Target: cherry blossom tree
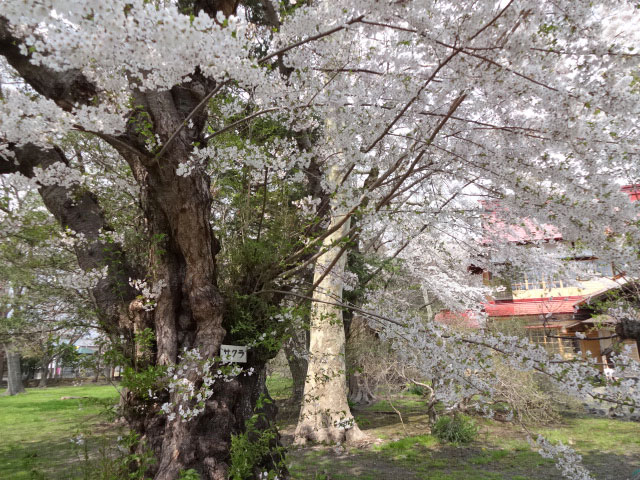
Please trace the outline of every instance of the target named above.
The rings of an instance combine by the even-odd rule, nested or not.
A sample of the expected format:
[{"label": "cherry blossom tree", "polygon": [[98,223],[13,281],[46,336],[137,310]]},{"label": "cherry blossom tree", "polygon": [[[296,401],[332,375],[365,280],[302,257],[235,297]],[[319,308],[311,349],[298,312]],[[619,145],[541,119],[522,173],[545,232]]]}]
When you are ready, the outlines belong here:
[{"label": "cherry blossom tree", "polygon": [[[17,79],[18,86],[6,85],[0,105],[0,174],[16,174],[40,193],[47,208],[72,235],[79,266],[94,280],[91,291],[100,325],[114,338],[124,338],[132,365],[154,380],[141,389],[141,377],[132,377],[124,412],[132,428],[141,433],[159,461],[152,471],[157,480],[175,479],[181,470],[193,468],[205,478],[226,479],[233,438],[272,413],[264,399],[264,364],[277,351],[291,313],[282,308],[286,297],[322,299],[313,292],[340,262],[349,242],[385,242],[390,257],[396,257],[417,241],[423,255],[442,258],[443,238],[469,228],[478,217],[477,197],[501,198],[514,218],[530,217],[560,226],[567,241],[578,240],[631,269],[637,268],[637,210],[619,190],[622,183],[636,183],[638,98],[637,13],[627,2],[419,2],[323,1],[311,4],[209,0],[84,2],[3,0],[0,16],[0,53],[6,62],[4,77]],[[116,223],[95,191],[101,180],[85,183],[85,161],[74,159],[65,139],[72,134],[100,143],[108,166],[125,161],[130,176],[119,188],[132,188],[148,247],[143,263],[112,232]],[[462,286],[460,265],[447,271],[432,269],[430,281],[456,301],[479,299]],[[220,344],[248,344],[250,355],[244,367],[220,364]],[[252,469],[255,476],[273,467],[266,452]],[[424,335],[410,320],[416,340],[441,337],[436,330]],[[338,127],[322,142],[326,119]],[[317,276],[309,286],[304,280],[317,260]],[[340,285],[334,286],[330,301],[341,305]],[[464,349],[483,340],[472,338],[454,344]],[[520,361],[534,353],[521,353],[511,352]],[[256,136],[267,125],[271,135]]]}]

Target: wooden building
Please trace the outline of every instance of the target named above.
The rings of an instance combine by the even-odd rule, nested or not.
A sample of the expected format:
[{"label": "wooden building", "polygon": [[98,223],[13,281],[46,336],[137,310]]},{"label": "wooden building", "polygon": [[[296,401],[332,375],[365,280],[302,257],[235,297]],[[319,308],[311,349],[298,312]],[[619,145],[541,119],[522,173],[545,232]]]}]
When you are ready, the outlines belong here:
[{"label": "wooden building", "polygon": [[[583,251],[567,259],[561,232],[553,225],[537,225],[527,218],[515,225],[509,224],[502,219],[504,212],[497,203],[484,203],[485,209],[484,228],[487,235],[481,242],[488,244],[497,236],[515,246],[525,249],[536,245],[534,252],[561,258],[567,265],[567,273],[560,275],[537,271],[514,271],[498,278],[488,271],[469,270],[482,275],[483,284],[493,287],[493,293],[484,305],[489,323],[501,330],[526,335],[532,341],[545,347],[548,351],[569,359],[578,355],[593,358],[601,368],[605,366],[614,346],[616,320],[599,310],[600,301],[626,288],[628,295],[635,295],[640,310],[640,288],[630,289],[631,284],[628,278],[613,271],[613,266],[600,260],[588,251]],[[434,320],[444,323],[452,323],[454,316],[462,316],[459,325],[474,328],[473,322],[464,319],[469,313],[440,312]],[[640,200],[640,185],[621,187],[632,201]],[[638,342],[626,339],[623,344],[631,349],[631,356],[640,361]]]}]

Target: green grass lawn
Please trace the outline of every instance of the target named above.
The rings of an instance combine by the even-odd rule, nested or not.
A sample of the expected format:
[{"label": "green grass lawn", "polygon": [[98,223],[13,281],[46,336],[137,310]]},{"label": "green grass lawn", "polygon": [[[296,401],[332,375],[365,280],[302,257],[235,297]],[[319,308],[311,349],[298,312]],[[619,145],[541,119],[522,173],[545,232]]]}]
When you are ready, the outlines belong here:
[{"label": "green grass lawn", "polygon": [[[26,393],[14,396],[0,396],[0,480],[49,480],[86,479],[85,469],[89,470],[85,454],[91,459],[93,468],[100,460],[100,456],[111,452],[119,430],[106,420],[105,405],[117,404],[118,394],[114,386],[92,385],[72,387],[29,388]],[[278,400],[286,399],[291,393],[292,382],[290,378],[274,376],[268,378],[268,387],[271,395]],[[80,446],[72,442],[79,434],[83,435],[84,444]],[[88,397],[62,400],[61,397]]]},{"label": "green grass lawn", "polygon": [[[350,479],[401,480],[540,480],[563,479],[553,460],[545,459],[532,449],[526,439],[526,434],[517,425],[479,418],[475,419],[479,426],[479,437],[469,445],[454,446],[442,444],[429,433],[427,418],[420,408],[420,398],[413,396],[393,398],[393,406],[402,413],[403,424],[397,415],[391,415],[389,405],[382,402],[354,412],[360,426],[368,434],[383,441],[366,448],[346,448],[316,447],[290,450],[288,459],[293,478],[303,480],[345,480]],[[596,418],[567,411],[559,424],[531,427],[532,434],[540,433],[553,442],[561,441],[568,444],[583,456],[583,463],[597,480],[627,480],[640,466],[640,423],[608,418]]]},{"label": "green grass lawn", "polygon": [[293,382],[291,378],[285,377],[278,375],[272,375],[267,378],[267,387],[269,394],[273,399],[278,400],[282,400],[286,399],[290,396],[292,392]]},{"label": "green grass lawn", "polygon": [[[97,449],[100,440],[105,437],[94,435],[105,430],[113,437],[116,432],[105,426],[104,404],[116,403],[118,394],[113,386],[80,386],[76,387],[55,387],[43,389],[27,389],[27,393],[14,396],[0,396],[0,479],[22,480],[65,479],[77,477],[77,466],[84,455],[84,446],[80,447],[71,442],[71,438],[82,433],[87,442],[90,455]],[[85,398],[61,400],[61,397],[89,397]]]},{"label": "green grass lawn", "polygon": [[[301,480],[400,480],[549,480],[562,478],[552,461],[544,459],[530,447],[522,430],[513,424],[475,418],[481,430],[476,441],[464,446],[441,445],[429,432],[428,420],[419,396],[395,396],[392,405],[402,413],[402,423],[392,407],[383,401],[369,407],[353,410],[359,425],[376,442],[365,448],[337,448],[319,446],[301,449],[291,448],[287,459],[293,478]],[[119,428],[105,419],[103,404],[116,404],[118,392],[111,386],[79,386],[28,390],[26,394],[10,397],[0,397],[0,479],[23,480],[93,480],[96,465],[112,454]],[[640,465],[640,423],[606,418],[597,418],[569,412],[557,424],[530,428],[535,433],[541,433],[554,442],[561,441],[571,446],[584,456],[584,463],[598,480],[626,480]],[[267,386],[284,414],[279,421],[283,435],[290,438],[297,418],[295,407],[286,401],[291,391],[291,380],[283,377],[270,377]],[[84,435],[86,446],[78,446],[70,441],[80,433]],[[61,400],[68,396],[85,398]]]}]

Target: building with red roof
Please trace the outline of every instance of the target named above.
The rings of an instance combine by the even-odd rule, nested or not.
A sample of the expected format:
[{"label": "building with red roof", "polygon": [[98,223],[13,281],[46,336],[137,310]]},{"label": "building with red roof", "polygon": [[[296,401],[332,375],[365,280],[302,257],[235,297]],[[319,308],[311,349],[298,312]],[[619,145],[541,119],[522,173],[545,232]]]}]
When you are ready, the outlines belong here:
[{"label": "building with red roof", "polygon": [[[483,284],[495,287],[494,292],[484,305],[489,325],[512,332],[516,329],[525,333],[533,341],[543,345],[551,352],[569,358],[579,355],[595,357],[602,366],[606,363],[606,354],[611,351],[613,326],[611,318],[604,324],[593,320],[596,313],[589,300],[620,288],[624,280],[614,274],[612,266],[587,252],[570,259],[571,267],[565,277],[532,271],[514,271],[506,278],[495,277],[491,272],[474,270],[482,274]],[[542,244],[545,251],[551,255],[557,254],[563,240],[561,232],[553,225],[538,225],[533,220],[526,218],[515,225],[503,220],[508,216],[498,203],[492,202],[482,202],[485,209],[483,228],[486,233],[481,243],[488,245],[497,237],[525,248],[532,244]],[[454,312],[444,311],[435,316],[435,320],[447,324],[470,328],[479,328],[480,324],[471,312]],[[640,185],[628,185],[621,188],[633,202],[640,200]],[[632,341],[624,341],[632,347],[632,354],[638,358],[639,345]],[[577,338],[575,332],[581,332],[586,339]]]}]

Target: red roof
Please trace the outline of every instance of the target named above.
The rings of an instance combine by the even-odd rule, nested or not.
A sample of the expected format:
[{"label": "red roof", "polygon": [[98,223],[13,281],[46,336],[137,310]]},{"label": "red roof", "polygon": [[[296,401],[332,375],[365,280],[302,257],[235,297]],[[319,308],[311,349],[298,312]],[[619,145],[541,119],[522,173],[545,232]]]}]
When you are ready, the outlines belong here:
[{"label": "red roof", "polygon": [[454,326],[470,328],[480,328],[480,323],[477,313],[471,310],[467,310],[462,312],[453,312],[448,310],[444,310],[436,314],[434,318],[435,321],[443,324]]},{"label": "red roof", "polygon": [[[576,312],[578,305],[587,298],[583,296],[568,296],[550,299],[548,298],[522,299],[495,301],[491,301],[484,304],[486,314],[490,317],[535,316],[536,318],[541,315],[552,314],[572,314]],[[480,323],[479,318],[477,313],[471,310],[467,310],[462,312],[454,312],[447,310],[442,310],[433,318],[437,322],[449,325],[470,328],[480,328]]]},{"label": "red roof", "polygon": [[562,240],[562,234],[555,226],[548,224],[541,225],[528,218],[522,219],[518,225],[512,224],[507,224],[500,216],[500,210],[505,211],[504,207],[495,202],[491,203],[487,202],[483,202],[486,212],[484,215],[483,228],[488,235],[483,239],[483,243],[491,243],[491,239],[487,237],[496,235],[509,242],[520,243],[525,243],[539,241]]},{"label": "red roof", "polygon": [[626,185],[620,188],[625,193],[627,193],[629,197],[632,202],[640,200],[640,185],[637,184],[633,185]]},{"label": "red roof", "polygon": [[583,296],[572,296],[570,297],[563,297],[555,298],[551,300],[542,298],[538,299],[525,299],[505,301],[493,301],[485,304],[485,310],[489,317],[527,316],[528,315],[543,315],[548,313],[557,314],[571,314],[575,312],[577,304],[581,302],[584,298]]},{"label": "red roof", "polygon": [[[540,241],[562,240],[563,237],[558,228],[550,224],[539,224],[528,218],[521,219],[519,224],[507,224],[504,220],[500,218],[500,211],[506,211],[505,207],[501,205],[499,201],[480,201],[485,210],[483,228],[488,234],[481,242],[485,244],[491,243],[491,239],[487,237],[496,235],[509,242],[518,243],[526,243]],[[621,191],[627,194],[632,202],[640,201],[640,184],[622,186]]]}]

